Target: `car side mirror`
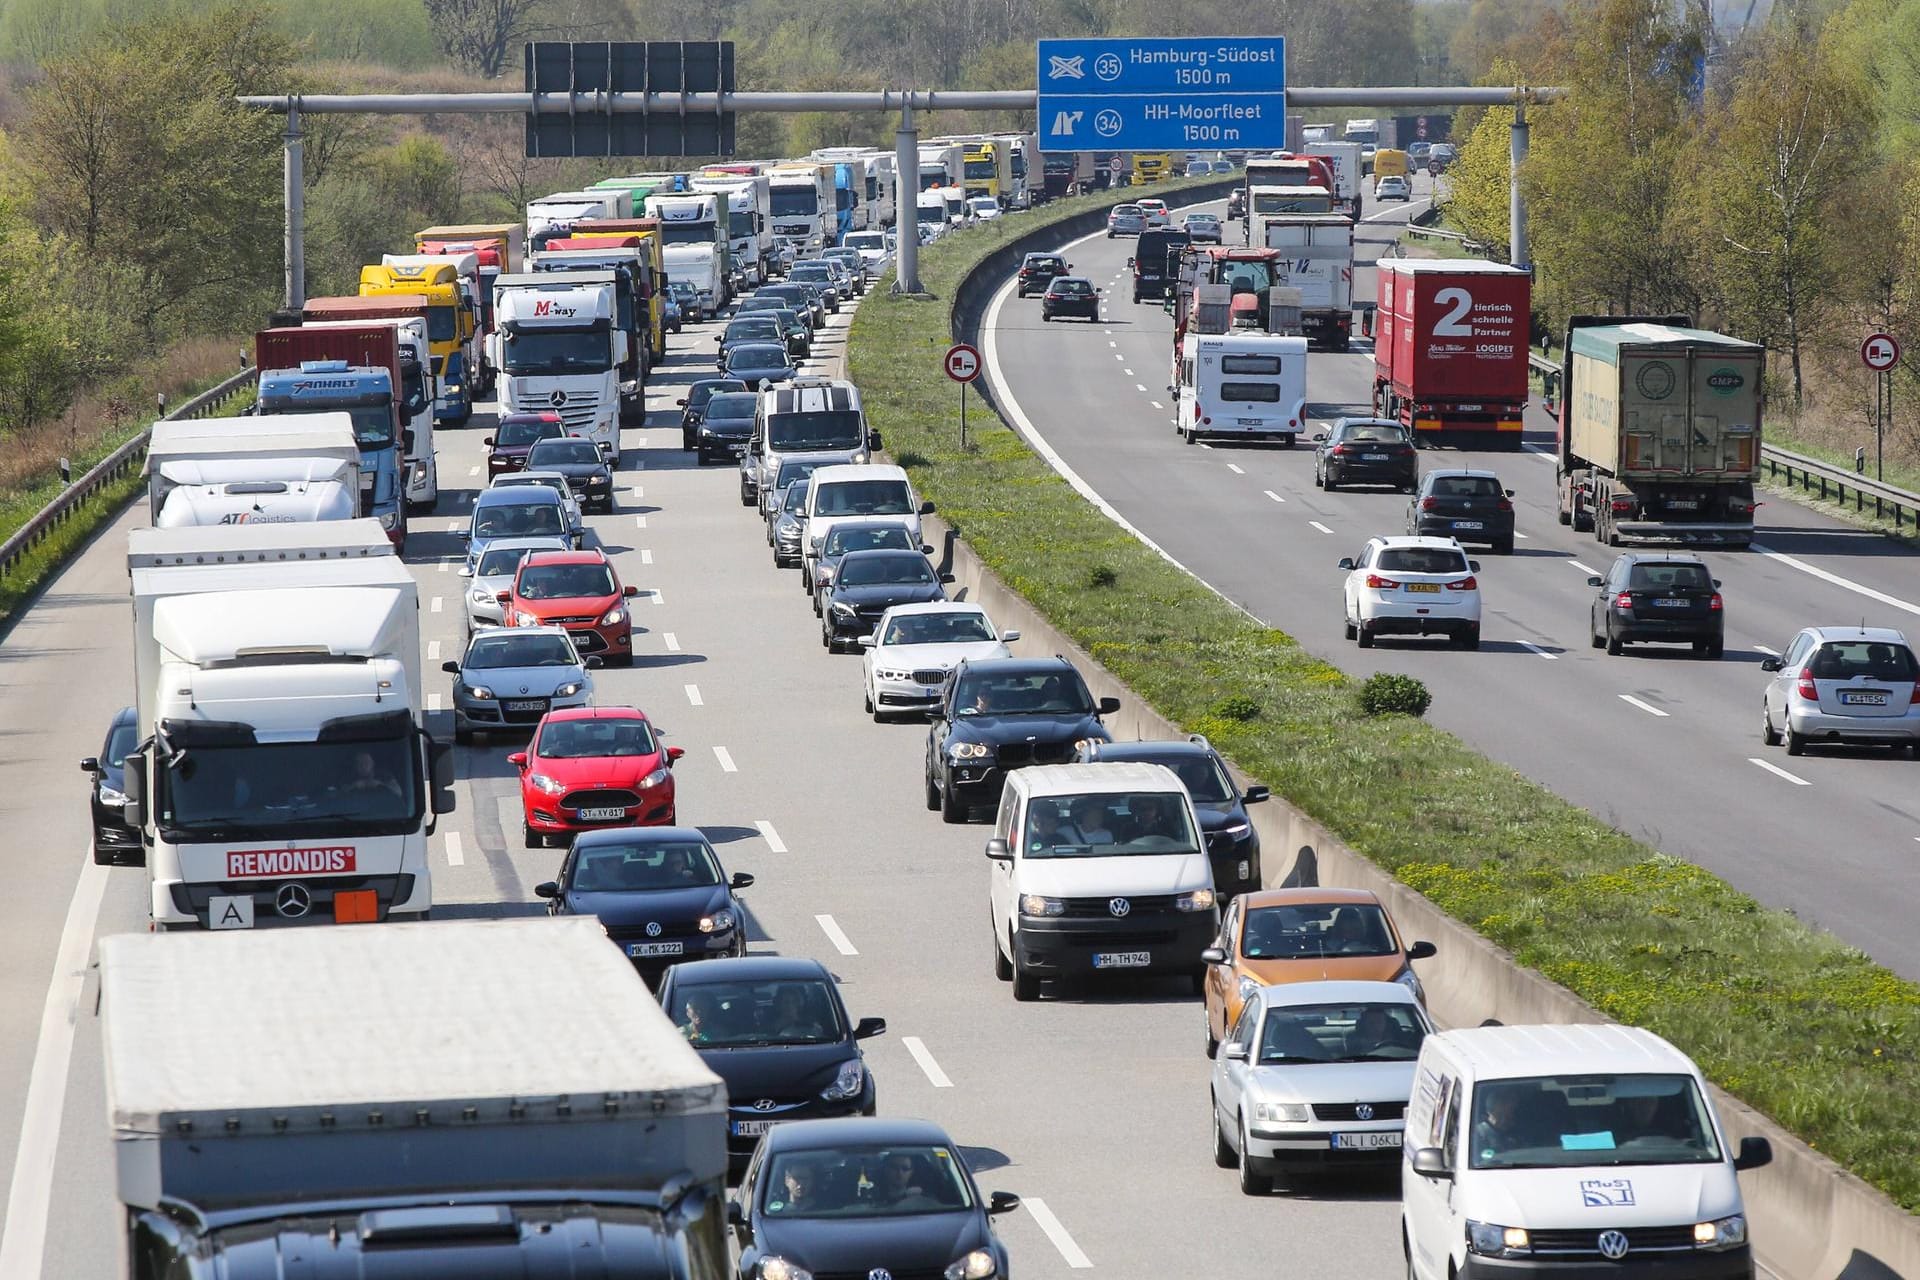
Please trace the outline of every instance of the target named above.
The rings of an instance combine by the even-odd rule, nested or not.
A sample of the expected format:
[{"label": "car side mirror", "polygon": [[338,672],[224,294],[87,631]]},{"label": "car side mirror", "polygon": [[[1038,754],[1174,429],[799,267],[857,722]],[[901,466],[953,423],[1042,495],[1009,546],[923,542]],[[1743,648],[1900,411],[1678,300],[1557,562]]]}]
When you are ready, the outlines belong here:
[{"label": "car side mirror", "polygon": [[442,671],[448,673],[457,675],[461,670],[459,661],[449,660],[442,663]]},{"label": "car side mirror", "polygon": [[1248,1058],[1248,1045],[1236,1042],[1231,1042],[1220,1045],[1218,1052],[1219,1057],[1226,1060],[1243,1061]]},{"label": "car side mirror", "polygon": [[1477,573],[1481,571],[1481,565],[1479,561],[1475,560],[1469,560],[1469,568],[1471,572]]},{"label": "car side mirror", "polygon": [[604,659],[598,655],[588,655],[583,658],[582,663],[583,667],[588,670],[600,670],[604,665]]},{"label": "car side mirror", "polygon": [[1722,584],[1721,580],[1717,579],[1711,579],[1712,585],[1715,589],[1721,588]]},{"label": "car side mirror", "polygon": [[1216,946],[1203,949],[1200,955],[1202,962],[1210,964],[1224,964],[1228,962],[1227,952],[1222,948]]},{"label": "car side mirror", "polygon": [[687,398],[680,398],[675,402],[678,407],[687,407],[689,402]]},{"label": "car side mirror", "polygon": [[511,603],[512,597],[511,591],[500,591],[495,593],[495,602],[502,604],[507,604]]},{"label": "car side mirror", "polygon": [[728,1225],[735,1227],[744,1227],[746,1223],[745,1213],[740,1201],[729,1199],[726,1204],[725,1215]]},{"label": "car side mirror", "polygon": [[1326,441],[1328,438],[1328,434],[1324,432],[1314,434],[1312,441],[1317,443]]},{"label": "car side mirror", "polygon": [[1511,498],[1514,496],[1514,490],[1510,489],[1504,489],[1504,496]]},{"label": "car side mirror", "polygon": [[920,505],[917,513],[922,516],[934,514],[935,510],[935,506],[933,502],[929,500],[923,500]]},{"label": "car side mirror", "polygon": [[1413,1154],[1411,1161],[1412,1169],[1417,1175],[1431,1179],[1451,1181],[1453,1177],[1452,1171],[1446,1165],[1444,1152],[1437,1148],[1428,1147],[1417,1149]]},{"label": "car side mirror", "polygon": [[857,1023],[853,1033],[853,1038],[857,1040],[871,1038],[887,1033],[887,1024],[885,1018],[875,1017],[862,1017]]},{"label": "car side mirror", "polygon": [[1586,581],[1589,587],[1597,588],[1603,586],[1603,579],[1599,576],[1589,576]]},{"label": "car side mirror", "polygon": [[867,437],[867,447],[871,450],[877,450],[883,447],[881,433],[877,430],[869,430]]},{"label": "car side mirror", "polygon": [[552,899],[559,897],[559,887],[557,882],[551,881],[537,883],[533,890],[537,897]]},{"label": "car side mirror", "polygon": [[1734,1161],[1735,1171],[1744,1171],[1764,1167],[1772,1162],[1773,1154],[1770,1142],[1765,1137],[1750,1136],[1741,1139],[1738,1152]]},{"label": "car side mirror", "polygon": [[743,890],[752,886],[755,882],[755,876],[750,873],[734,873],[731,877],[729,883],[729,889],[733,891]]},{"label": "car side mirror", "polygon": [[1005,839],[995,837],[987,842],[985,849],[985,855],[988,859],[996,861],[1012,861],[1011,848]]},{"label": "car side mirror", "polygon": [[1002,1191],[996,1191],[991,1193],[987,1209],[988,1216],[1002,1215],[1018,1208],[1020,1203],[1020,1197],[1014,1193]]},{"label": "car side mirror", "polygon": [[495,443],[495,437],[489,436],[482,439],[482,445],[492,447]]},{"label": "car side mirror", "polygon": [[1760,664],[1760,669],[1765,672],[1777,672],[1783,669],[1784,664],[1781,658],[1768,656]]},{"label": "car side mirror", "polygon": [[919,548],[923,555],[931,556],[935,553],[935,549],[930,545],[924,544]]},{"label": "car side mirror", "polygon": [[529,766],[530,754],[524,751],[510,753],[506,758],[509,763],[519,769],[525,769]]},{"label": "car side mirror", "polygon": [[1242,797],[1242,804],[1253,804],[1268,801],[1271,795],[1269,787],[1262,785],[1255,785],[1247,788]]},{"label": "car side mirror", "polygon": [[1341,569],[1350,571],[1356,569],[1356,564],[1352,557],[1344,557],[1337,562],[1337,567]]},{"label": "car side mirror", "polygon": [[724,344],[724,336],[715,336],[714,342],[718,345]]},{"label": "car side mirror", "polygon": [[622,594],[625,598],[636,598],[640,595],[640,591],[637,586],[629,584],[624,586]]},{"label": "car side mirror", "polygon": [[95,757],[88,757],[80,760],[79,766],[83,772],[92,773],[98,773],[100,769],[99,759]]},{"label": "car side mirror", "polygon": [[123,760],[122,767],[123,771],[122,792],[128,799],[122,809],[123,822],[137,830],[144,826],[145,814],[145,792],[147,759],[144,752],[131,752]]},{"label": "car side mirror", "polygon": [[1022,634],[1017,628],[1001,632],[999,639],[1004,643],[1011,643],[1021,639]]},{"label": "car side mirror", "polygon": [[956,575],[949,573],[940,573],[938,578],[942,584],[953,584],[956,580]]},{"label": "car side mirror", "polygon": [[1129,269],[1135,268],[1136,262],[1135,257],[1128,257],[1126,264]]},{"label": "car side mirror", "polygon": [[1121,707],[1121,701],[1118,697],[1110,697],[1099,698],[1096,707],[1097,714],[1102,715],[1112,714],[1119,711]]},{"label": "car side mirror", "polygon": [[685,756],[685,749],[678,746],[667,746],[665,755],[670,766]]},{"label": "car side mirror", "polygon": [[1409,961],[1414,961],[1432,958],[1437,954],[1437,947],[1430,941],[1421,940],[1416,942],[1406,951],[1406,956]]},{"label": "car side mirror", "polygon": [[871,648],[876,647],[878,643],[877,634],[867,634],[857,638],[856,644],[862,648]]}]

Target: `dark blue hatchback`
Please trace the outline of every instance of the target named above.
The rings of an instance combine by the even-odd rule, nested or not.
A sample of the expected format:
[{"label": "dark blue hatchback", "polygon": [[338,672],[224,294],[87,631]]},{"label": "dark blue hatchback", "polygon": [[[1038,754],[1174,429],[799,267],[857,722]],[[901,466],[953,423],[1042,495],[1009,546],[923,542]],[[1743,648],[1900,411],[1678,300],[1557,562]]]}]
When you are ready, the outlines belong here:
[{"label": "dark blue hatchback", "polygon": [[535,894],[548,900],[549,915],[594,915],[643,975],[651,976],[682,960],[744,955],[746,946],[745,920],[734,893],[751,885],[755,877],[741,872],[728,877],[711,845],[698,829],[679,827],[600,829],[576,835],[557,880],[537,884]]}]

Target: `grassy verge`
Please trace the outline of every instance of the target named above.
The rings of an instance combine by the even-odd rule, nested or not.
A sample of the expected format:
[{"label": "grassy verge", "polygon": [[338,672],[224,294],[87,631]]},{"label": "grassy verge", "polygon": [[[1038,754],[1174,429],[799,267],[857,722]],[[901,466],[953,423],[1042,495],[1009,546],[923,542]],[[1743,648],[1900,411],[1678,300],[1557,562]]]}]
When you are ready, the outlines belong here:
[{"label": "grassy verge", "polygon": [[0,627],[11,622],[16,612],[31,601],[37,591],[102,525],[112,520],[128,500],[144,488],[145,478],[136,470],[104,488],[83,504],[57,529],[21,558],[0,582]]},{"label": "grassy verge", "polygon": [[1065,484],[1020,438],[984,413],[973,417],[975,450],[959,451],[956,399],[939,366],[957,291],[977,262],[1050,216],[1044,212],[928,248],[921,257],[922,283],[936,301],[909,301],[873,289],[852,326],[848,366],[890,448],[989,566],[1162,714],[1222,746],[1244,768],[1447,911],[1618,1020],[1650,1027],[1687,1050],[1713,1078],[1912,1210],[1920,1195],[1920,989],[1785,913],[1767,909],[1699,868],[1635,841],[1419,719],[1359,715],[1352,681],[1281,631],[1258,625],[1118,528]]}]

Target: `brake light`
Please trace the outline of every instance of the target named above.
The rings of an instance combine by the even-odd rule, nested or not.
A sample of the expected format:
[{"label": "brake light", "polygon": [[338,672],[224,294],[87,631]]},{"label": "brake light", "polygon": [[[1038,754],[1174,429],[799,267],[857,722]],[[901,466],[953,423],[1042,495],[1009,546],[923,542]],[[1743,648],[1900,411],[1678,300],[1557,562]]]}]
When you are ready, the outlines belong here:
[{"label": "brake light", "polygon": [[1722,596],[1716,592],[1710,597],[1709,607],[1710,611],[1723,611],[1723,603]]},{"label": "brake light", "polygon": [[1614,601],[1614,606],[1623,609],[1632,609],[1633,603],[1631,594],[1623,591],[1617,594]]},{"label": "brake light", "polygon": [[1388,579],[1374,574],[1369,574],[1366,580],[1366,586],[1370,589],[1393,589],[1399,587],[1397,580]]},{"label": "brake light", "polygon": [[1497,509],[1503,512],[1509,512],[1513,510],[1513,506],[1510,500],[1502,497],[1498,502]]},{"label": "brake light", "polygon": [[1629,498],[1616,498],[1611,500],[1611,510],[1616,514],[1630,514],[1633,509],[1633,501]]},{"label": "brake light", "polygon": [[1343,444],[1334,446],[1329,452],[1333,455],[1342,456],[1352,453],[1356,451],[1353,446]]},{"label": "brake light", "polygon": [[1799,674],[1796,686],[1796,694],[1805,701],[1818,702],[1818,692],[1810,668],[1803,668]]},{"label": "brake light", "polygon": [[1422,510],[1429,511],[1437,509],[1439,505],[1436,498],[1431,497],[1421,499],[1420,506]]},{"label": "brake light", "polygon": [[1469,591],[1477,590],[1477,579],[1470,575],[1465,578],[1447,583],[1446,586],[1448,590]]},{"label": "brake light", "polygon": [[1916,681],[1910,695],[1910,701],[1913,705],[1920,706],[1920,681]]}]

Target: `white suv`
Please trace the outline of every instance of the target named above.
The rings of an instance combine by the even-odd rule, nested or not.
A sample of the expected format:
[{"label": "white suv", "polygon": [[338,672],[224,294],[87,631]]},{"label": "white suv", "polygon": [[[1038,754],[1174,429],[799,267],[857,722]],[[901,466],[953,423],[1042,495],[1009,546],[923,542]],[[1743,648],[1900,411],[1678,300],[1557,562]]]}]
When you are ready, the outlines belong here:
[{"label": "white suv", "polygon": [[1346,637],[1366,649],[1381,635],[1444,635],[1467,650],[1479,648],[1482,608],[1477,576],[1479,562],[1469,560],[1458,542],[1450,538],[1395,536],[1371,538],[1359,556],[1340,559],[1338,566],[1346,571],[1344,613]]}]

